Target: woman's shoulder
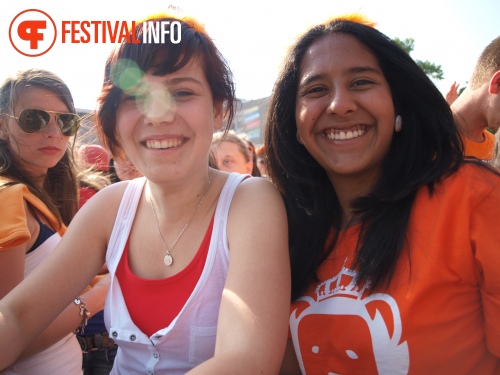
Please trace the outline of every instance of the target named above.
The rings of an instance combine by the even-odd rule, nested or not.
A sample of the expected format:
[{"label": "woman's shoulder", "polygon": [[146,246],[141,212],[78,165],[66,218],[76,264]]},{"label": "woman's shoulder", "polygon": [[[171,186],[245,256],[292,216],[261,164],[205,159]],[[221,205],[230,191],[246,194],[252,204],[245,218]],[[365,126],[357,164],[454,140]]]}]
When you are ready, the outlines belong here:
[{"label": "woman's shoulder", "polygon": [[273,184],[266,179],[261,177],[249,177],[241,182],[235,192],[231,207],[230,216],[245,224],[254,221],[261,224],[266,223],[271,219],[277,220],[285,211],[283,199],[278,191]]},{"label": "woman's shoulder", "polygon": [[244,179],[240,184],[235,194],[238,198],[247,200],[252,201],[256,203],[255,199],[260,199],[268,197],[271,199],[276,199],[281,200],[279,193],[275,186],[271,182],[265,178],[259,177],[254,177],[250,176],[250,177]]},{"label": "woman's shoulder", "polygon": [[124,198],[124,194],[128,186],[133,186],[134,182],[126,180],[127,181],[117,182],[102,189],[92,196],[79,210],[71,223],[65,236],[75,236],[75,228],[77,232],[83,228],[87,231],[93,232],[96,238],[109,238],[116,221],[122,202]]},{"label": "woman's shoulder", "polygon": [[450,178],[448,180],[455,185],[460,185],[482,190],[484,189],[488,190],[500,187],[500,170],[496,169],[488,164],[480,161],[465,161],[455,174]]},{"label": "woman's shoulder", "polygon": [[[110,185],[105,187],[94,194],[89,201],[85,204],[91,203],[95,207],[103,206],[107,207],[114,206],[118,206],[121,201],[125,191],[129,185],[134,184],[140,184],[141,188],[145,181],[124,180]],[[140,178],[142,180],[145,178]]]},{"label": "woman's shoulder", "polygon": [[26,208],[26,203],[24,198],[25,192],[25,185],[21,184],[17,184],[13,181],[0,177],[0,250],[12,248],[28,241],[31,235],[28,226]]},{"label": "woman's shoulder", "polygon": [[443,192],[449,195],[461,196],[460,200],[467,199],[471,199],[476,202],[478,202],[488,196],[496,199],[500,199],[500,175],[499,171],[484,163],[479,161],[465,161],[455,173],[450,176],[445,178],[442,183],[437,189],[438,192]]},{"label": "woman's shoulder", "polygon": [[42,211],[46,206],[39,198],[32,194],[26,185],[8,177],[0,176],[0,207],[2,207],[1,213],[7,207],[19,207],[24,206],[24,200],[29,202]]},{"label": "woman's shoulder", "polygon": [[0,191],[4,190],[11,186],[14,186],[19,185],[24,186],[24,185],[20,183],[15,179],[7,176],[1,175],[0,176]]}]

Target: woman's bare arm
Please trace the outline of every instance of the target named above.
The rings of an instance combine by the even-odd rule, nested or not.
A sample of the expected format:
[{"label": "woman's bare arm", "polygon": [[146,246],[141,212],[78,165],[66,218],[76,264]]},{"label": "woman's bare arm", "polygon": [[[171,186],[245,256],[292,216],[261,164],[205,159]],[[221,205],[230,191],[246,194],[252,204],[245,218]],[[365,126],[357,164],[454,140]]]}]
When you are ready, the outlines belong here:
[{"label": "woman's bare arm", "polygon": [[288,239],[286,214],[283,202],[278,192],[268,181],[258,178],[251,178],[243,182],[236,191],[229,213],[227,232],[230,251],[229,271],[222,298],[219,317],[215,353],[214,357],[192,370],[188,374],[278,374],[285,348],[287,332],[290,295],[290,269],[288,251]]},{"label": "woman's bare arm", "polygon": [[[0,366],[1,370],[15,361],[32,340],[42,332],[67,307],[72,309],[69,320],[74,319],[71,303],[92,280],[104,263],[107,244],[125,185],[115,184],[98,193],[78,212],[58,246],[48,258],[22,282],[0,301]],[[67,321],[64,329],[74,325],[72,321]],[[103,306],[100,301],[94,308]],[[97,288],[96,293],[102,293]]]}]

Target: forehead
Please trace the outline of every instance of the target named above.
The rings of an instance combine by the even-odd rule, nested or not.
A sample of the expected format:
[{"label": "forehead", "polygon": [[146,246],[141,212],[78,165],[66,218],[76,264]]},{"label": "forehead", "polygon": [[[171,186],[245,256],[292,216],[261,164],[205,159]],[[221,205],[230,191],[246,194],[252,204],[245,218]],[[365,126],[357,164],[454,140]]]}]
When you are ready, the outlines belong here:
[{"label": "forehead", "polygon": [[377,59],[369,49],[355,37],[348,34],[333,33],[325,36],[319,39],[309,46],[305,53],[300,65],[300,76],[304,79],[304,75],[315,74],[319,71],[337,69],[341,71],[356,66],[369,66],[380,70]]},{"label": "forehead", "polygon": [[242,154],[241,149],[240,151],[240,146],[234,142],[226,140],[224,140],[218,144],[216,148],[216,149],[220,150],[218,152],[219,155],[226,154],[228,155],[233,154]]},{"label": "forehead", "polygon": [[208,82],[200,60],[199,58],[194,58],[180,69],[174,72],[168,73],[164,75],[155,75],[154,73],[155,69],[149,69],[146,73],[142,78],[142,82],[150,82],[167,81],[167,83],[177,83],[180,78],[187,78],[191,77],[198,81],[199,83],[208,85]]},{"label": "forehead", "polygon": [[58,112],[67,112],[68,108],[58,94],[51,90],[38,86],[31,86],[29,87],[25,87],[19,90],[17,97],[14,103],[14,108],[17,112],[27,108],[40,109]]}]

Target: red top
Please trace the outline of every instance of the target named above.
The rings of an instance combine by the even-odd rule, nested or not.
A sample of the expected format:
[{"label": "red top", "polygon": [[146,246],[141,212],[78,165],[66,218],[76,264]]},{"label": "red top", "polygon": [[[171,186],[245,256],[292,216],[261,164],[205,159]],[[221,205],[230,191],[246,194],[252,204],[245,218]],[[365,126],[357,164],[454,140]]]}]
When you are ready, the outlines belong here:
[{"label": "red top", "polygon": [[133,274],[130,268],[128,256],[129,242],[128,240],[117,268],[116,273],[128,309],[132,320],[137,327],[147,335],[151,336],[159,330],[169,326],[172,321],[178,315],[192,293],[203,271],[207,256],[213,227],[214,218],[213,217],[198,251],[188,266],[178,273],[170,277],[153,280],[141,278]]}]

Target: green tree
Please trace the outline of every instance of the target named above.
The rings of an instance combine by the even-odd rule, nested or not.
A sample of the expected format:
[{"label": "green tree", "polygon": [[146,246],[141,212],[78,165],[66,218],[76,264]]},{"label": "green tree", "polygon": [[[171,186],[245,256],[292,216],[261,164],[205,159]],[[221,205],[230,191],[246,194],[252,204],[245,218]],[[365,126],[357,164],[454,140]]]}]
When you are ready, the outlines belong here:
[{"label": "green tree", "polygon": [[[441,65],[436,65],[428,61],[414,60],[417,64],[424,72],[427,75],[431,78],[438,80],[444,79],[443,73]],[[392,40],[401,47],[405,51],[409,54],[414,50],[414,38],[407,38],[403,40],[396,37]]]}]

